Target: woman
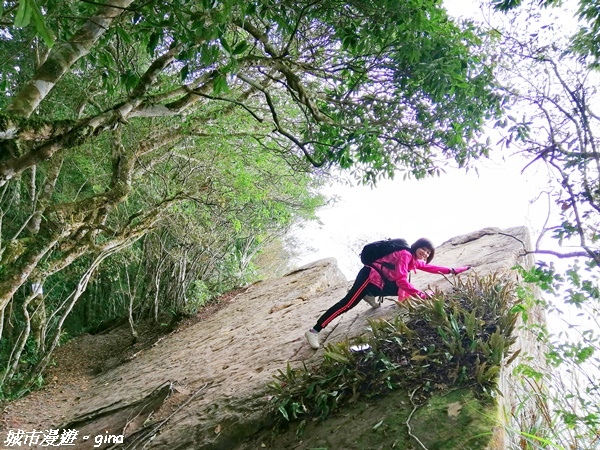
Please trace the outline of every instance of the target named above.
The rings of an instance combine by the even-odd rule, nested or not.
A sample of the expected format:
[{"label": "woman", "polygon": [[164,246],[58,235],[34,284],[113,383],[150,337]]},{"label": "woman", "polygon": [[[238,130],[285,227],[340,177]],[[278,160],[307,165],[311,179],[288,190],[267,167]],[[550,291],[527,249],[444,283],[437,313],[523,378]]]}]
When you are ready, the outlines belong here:
[{"label": "woman", "polygon": [[464,266],[455,269],[430,265],[435,253],[435,249],[429,240],[422,238],[414,243],[409,250],[399,250],[387,255],[364,267],[360,270],[353,285],[345,297],[326,311],[312,328],[304,334],[313,350],[319,348],[319,332],[324,328],[335,318],[356,306],[362,298],[374,308],[381,306],[374,297],[383,295],[398,296],[398,301],[402,301],[409,297],[415,297],[423,299],[429,297],[426,293],[417,289],[409,282],[408,277],[411,270],[419,270],[436,274],[458,274],[468,270],[471,266]]}]

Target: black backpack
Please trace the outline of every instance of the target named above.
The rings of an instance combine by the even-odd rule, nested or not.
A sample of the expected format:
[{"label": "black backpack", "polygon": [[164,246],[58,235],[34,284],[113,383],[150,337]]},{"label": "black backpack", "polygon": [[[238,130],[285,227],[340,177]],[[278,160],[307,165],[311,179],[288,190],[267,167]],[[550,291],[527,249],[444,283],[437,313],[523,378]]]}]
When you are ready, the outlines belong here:
[{"label": "black backpack", "polygon": [[364,265],[370,265],[375,261],[398,250],[408,250],[412,249],[405,239],[387,239],[366,244],[363,248],[360,255],[361,261]]}]

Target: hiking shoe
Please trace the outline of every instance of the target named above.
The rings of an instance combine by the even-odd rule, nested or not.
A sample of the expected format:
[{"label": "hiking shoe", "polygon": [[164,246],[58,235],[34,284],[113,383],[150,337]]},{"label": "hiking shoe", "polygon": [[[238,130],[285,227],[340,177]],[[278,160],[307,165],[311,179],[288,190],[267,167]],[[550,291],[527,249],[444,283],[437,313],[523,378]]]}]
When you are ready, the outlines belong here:
[{"label": "hiking shoe", "polygon": [[371,296],[365,296],[363,299],[373,308],[378,308],[381,306],[381,302],[380,304],[375,297]]},{"label": "hiking shoe", "polygon": [[320,347],[319,340],[319,333],[310,330],[305,333],[305,336],[309,344],[313,349],[317,349]]}]

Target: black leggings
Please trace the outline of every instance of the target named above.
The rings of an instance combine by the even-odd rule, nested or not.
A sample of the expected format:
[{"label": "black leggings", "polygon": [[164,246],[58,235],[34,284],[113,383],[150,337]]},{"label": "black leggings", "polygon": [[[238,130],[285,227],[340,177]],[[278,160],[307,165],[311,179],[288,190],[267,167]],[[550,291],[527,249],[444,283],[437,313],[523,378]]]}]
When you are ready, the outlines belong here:
[{"label": "black leggings", "polygon": [[369,275],[372,268],[365,266],[359,272],[353,285],[348,292],[345,297],[328,309],[318,320],[316,324],[313,328],[315,331],[319,332],[329,324],[333,319],[355,307],[361,299],[368,295],[372,296],[387,295],[397,295],[398,288],[396,284],[384,279],[385,282],[383,290],[373,284],[369,283]]}]

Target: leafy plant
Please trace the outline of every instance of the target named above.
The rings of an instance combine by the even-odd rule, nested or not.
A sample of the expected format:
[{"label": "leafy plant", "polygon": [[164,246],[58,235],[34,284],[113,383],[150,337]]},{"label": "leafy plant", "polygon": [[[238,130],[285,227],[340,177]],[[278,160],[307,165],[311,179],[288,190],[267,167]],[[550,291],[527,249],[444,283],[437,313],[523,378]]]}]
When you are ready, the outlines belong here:
[{"label": "leafy plant", "polygon": [[[201,280],[211,296],[253,280],[253,259],[265,243],[284,231],[297,217],[310,215],[319,202],[312,181],[332,166],[351,171],[358,180],[372,183],[400,168],[418,178],[442,172],[447,159],[464,167],[490,150],[478,138],[487,117],[497,116],[504,100],[495,88],[494,63],[486,56],[484,36],[473,25],[462,28],[450,19],[439,2],[417,0],[408,2],[359,0],[354,2],[193,1],[147,2],[120,1],[115,9],[103,3],[68,0],[21,0],[0,3],[3,28],[0,32],[0,189],[0,308],[2,337],[22,348],[19,331],[47,338],[39,347],[44,356],[36,370],[42,372],[72,311],[69,333],[84,329],[95,321],[125,313],[130,319],[191,311],[200,304],[192,286]],[[18,302],[40,282],[46,289],[36,316],[24,321],[26,327],[6,336]],[[130,248],[132,262],[117,254]]]},{"label": "leafy plant", "polygon": [[[514,307],[519,301],[514,294],[515,286],[512,281],[495,276],[482,278],[470,278],[466,281],[459,281],[449,294],[438,293],[428,301],[408,304],[407,312],[399,314],[391,320],[370,321],[372,334],[352,340],[327,346],[320,366],[293,369],[288,365],[285,373],[281,370],[269,386],[273,393],[273,410],[285,422],[315,418],[322,420],[358,398],[384,395],[392,390],[403,389],[410,392],[419,389],[426,394],[455,387],[473,386],[480,395],[492,396],[497,389],[496,384],[502,361],[508,355],[515,340],[513,334],[520,311]],[[367,344],[368,350],[354,353],[349,349],[352,344]]]},{"label": "leafy plant", "polygon": [[[598,294],[598,272],[593,264],[581,268],[576,261],[562,274],[551,264],[542,264],[530,269],[518,268],[519,272],[528,285],[519,293],[527,300],[531,298],[531,290],[536,289],[546,293],[543,304],[547,313],[551,314],[554,319],[554,326],[541,329],[533,324],[527,324],[528,328],[537,335],[540,344],[545,350],[547,370],[542,370],[533,362],[520,364],[516,371],[525,383],[532,387],[539,413],[537,420],[513,432],[522,434],[523,448],[537,448],[538,442],[550,442],[555,448],[594,448],[598,442],[597,430],[600,425],[599,393],[600,379],[596,370],[599,363],[600,337],[597,333],[600,301]],[[579,312],[574,315],[565,313],[573,306]]]}]

